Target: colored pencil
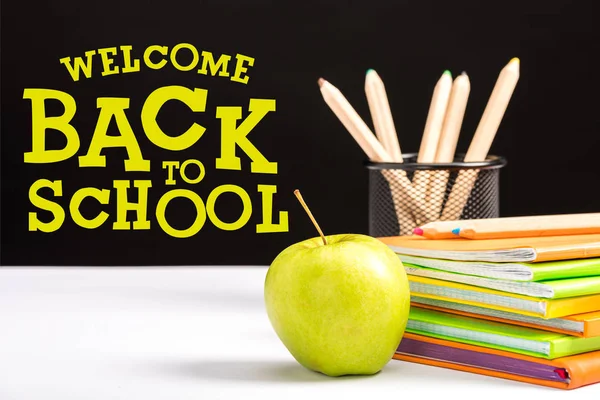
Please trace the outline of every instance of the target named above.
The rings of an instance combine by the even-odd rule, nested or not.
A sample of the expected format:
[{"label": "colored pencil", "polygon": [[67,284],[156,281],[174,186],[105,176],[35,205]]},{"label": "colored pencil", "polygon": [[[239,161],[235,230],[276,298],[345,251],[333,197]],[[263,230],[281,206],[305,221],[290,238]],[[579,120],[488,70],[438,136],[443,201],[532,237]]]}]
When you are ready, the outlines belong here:
[{"label": "colored pencil", "polygon": [[365,123],[340,91],[334,86],[323,78],[318,81],[322,95],[326,103],[342,123],[371,161],[382,162],[386,161],[391,163],[391,157]]},{"label": "colored pencil", "polygon": [[462,72],[454,81],[453,83],[448,105],[435,158],[435,163],[451,163],[453,160],[466,108],[471,86],[469,78],[466,72]]},{"label": "colored pencil", "polygon": [[403,159],[394,122],[391,111],[384,83],[376,71],[370,68],[366,73],[365,84],[365,91],[371,114],[376,135],[386,151],[391,157],[392,161],[402,163]]},{"label": "colored pencil", "polygon": [[600,213],[583,213],[579,214],[546,215],[465,220],[457,221],[442,221],[432,222],[415,229],[415,233],[430,239],[462,238],[477,239],[491,239],[529,237],[573,235],[600,233]]},{"label": "colored pencil", "polygon": [[[417,162],[422,163],[434,163],[435,159],[444,119],[452,87],[452,77],[450,71],[446,70],[439,79],[434,89],[426,122],[418,155]],[[426,198],[431,176],[430,171],[416,171],[413,180],[413,185],[417,194],[417,198],[421,203],[426,203]],[[424,215],[417,216],[421,223],[435,218],[434,213],[427,205]]]},{"label": "colored pencil", "polygon": [[[326,103],[350,133],[371,161],[378,162],[392,162],[392,158],[384,148],[358,114],[339,90],[325,79],[321,78],[318,81],[322,95]],[[415,199],[413,193],[412,185],[405,172],[400,170],[381,170],[382,174],[389,184],[397,217],[400,223],[406,207],[414,210],[419,206]]]},{"label": "colored pencil", "polygon": [[[519,78],[520,60],[514,57],[501,71],[468,150],[464,162],[476,162],[485,160],[504,114]],[[467,202],[474,184],[477,178],[477,170],[465,170],[460,172],[452,189],[441,216],[441,220],[456,220],[460,218]]]},{"label": "colored pencil", "polygon": [[[403,163],[403,158],[387,95],[384,84],[382,80],[375,70],[369,69],[366,74],[365,83],[365,92],[369,106],[376,135],[393,162]],[[407,235],[411,233],[416,225],[411,209],[408,203],[404,201],[400,198],[396,198],[398,223],[400,227],[400,235]],[[391,191],[394,192],[394,188],[390,187]]]},{"label": "colored pencil", "polygon": [[[450,163],[454,160],[454,156],[465,112],[470,91],[470,82],[467,73],[463,72],[453,82],[452,88],[443,124],[435,159],[435,163]],[[427,203],[429,208],[433,211],[433,219],[439,218],[445,194],[449,176],[449,171],[435,171],[428,193]]]}]

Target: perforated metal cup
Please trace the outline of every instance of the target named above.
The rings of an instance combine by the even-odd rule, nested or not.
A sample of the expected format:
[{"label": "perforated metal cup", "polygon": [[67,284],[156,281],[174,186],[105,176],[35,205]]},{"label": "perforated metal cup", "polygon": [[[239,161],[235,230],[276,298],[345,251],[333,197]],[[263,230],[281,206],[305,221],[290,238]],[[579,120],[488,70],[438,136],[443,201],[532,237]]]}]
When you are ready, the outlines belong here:
[{"label": "perforated metal cup", "polygon": [[460,155],[451,163],[429,164],[416,162],[417,154],[404,154],[404,163],[380,163],[366,162],[369,173],[369,235],[377,237],[403,235],[411,234],[412,230],[416,227],[432,221],[447,220],[494,218],[499,216],[499,170],[506,165],[506,159],[496,156],[488,156],[485,162],[462,162],[464,155]]}]

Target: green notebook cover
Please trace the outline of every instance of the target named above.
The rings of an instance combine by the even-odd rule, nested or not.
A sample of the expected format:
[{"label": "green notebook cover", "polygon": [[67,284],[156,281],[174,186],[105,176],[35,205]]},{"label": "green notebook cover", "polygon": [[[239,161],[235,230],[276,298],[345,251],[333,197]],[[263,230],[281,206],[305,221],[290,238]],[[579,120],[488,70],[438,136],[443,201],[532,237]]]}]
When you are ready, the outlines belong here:
[{"label": "green notebook cover", "polygon": [[407,329],[409,332],[442,339],[523,354],[547,359],[551,359],[583,353],[600,349],[600,337],[582,338],[530,328],[511,325],[498,322],[484,320],[419,308],[411,307]]},{"label": "green notebook cover", "polygon": [[420,257],[400,254],[399,258],[405,263],[450,272],[499,279],[538,282],[552,280],[587,277],[600,276],[600,258],[579,259],[571,260],[536,263],[519,263],[511,262],[503,263],[474,261],[459,261]]},{"label": "green notebook cover", "polygon": [[541,281],[581,277],[596,276],[600,275],[600,258],[592,258],[590,259],[579,259],[562,261],[558,261],[538,263],[526,263],[527,266],[530,267],[533,273],[533,277],[532,281]]},{"label": "green notebook cover", "polygon": [[460,283],[529,296],[536,297],[556,299],[596,294],[600,293],[600,276],[596,276],[535,282],[528,282],[489,278],[461,274],[423,267],[405,262],[403,264],[407,273],[410,275],[421,276],[448,281]]}]

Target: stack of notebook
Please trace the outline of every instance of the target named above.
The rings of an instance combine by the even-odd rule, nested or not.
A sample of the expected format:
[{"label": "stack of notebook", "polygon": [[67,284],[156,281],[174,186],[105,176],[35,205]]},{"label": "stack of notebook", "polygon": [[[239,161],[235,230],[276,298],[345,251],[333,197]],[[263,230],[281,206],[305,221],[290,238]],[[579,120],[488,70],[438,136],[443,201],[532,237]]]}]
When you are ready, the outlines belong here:
[{"label": "stack of notebook", "polygon": [[401,259],[409,276],[412,306],[406,333],[394,357],[398,359],[565,389],[572,389],[600,381],[600,234],[548,236],[506,237],[499,233],[496,239],[468,239],[457,236],[453,239],[434,239],[417,236],[381,238]]}]

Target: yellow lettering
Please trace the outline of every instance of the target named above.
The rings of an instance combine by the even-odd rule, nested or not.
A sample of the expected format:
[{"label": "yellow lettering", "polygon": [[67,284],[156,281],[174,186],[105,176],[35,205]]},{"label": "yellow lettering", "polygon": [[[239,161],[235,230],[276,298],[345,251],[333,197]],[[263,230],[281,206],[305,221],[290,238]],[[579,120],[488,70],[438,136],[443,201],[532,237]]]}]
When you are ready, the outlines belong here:
[{"label": "yellow lettering", "polygon": [[262,193],[262,206],[263,222],[256,225],[256,232],[261,233],[288,232],[288,212],[284,211],[279,211],[279,224],[275,224],[272,222],[273,218],[273,196],[277,191],[277,187],[274,185],[262,185],[258,184],[258,192]]},{"label": "yellow lettering", "polygon": [[92,75],[92,56],[96,54],[96,50],[86,51],[85,54],[86,59],[85,63],[81,57],[75,57],[74,60],[75,60],[74,65],[75,66],[71,65],[71,57],[66,57],[59,60],[61,64],[65,65],[73,81],[79,81],[80,71],[82,71],[86,78],[90,78]]},{"label": "yellow lettering", "polygon": [[241,163],[240,158],[235,155],[236,145],[240,147],[252,160],[251,167],[251,173],[260,173],[277,174],[277,163],[268,161],[248,139],[247,136],[250,132],[265,116],[268,112],[275,111],[275,100],[259,99],[250,99],[249,108],[250,113],[244,121],[238,126],[237,122],[242,116],[242,107],[224,107],[222,106],[217,108],[216,117],[221,119],[221,157],[216,159],[216,168],[220,169],[237,170],[241,170]]},{"label": "yellow lettering", "polygon": [[79,208],[83,200],[87,197],[93,197],[101,204],[108,204],[110,197],[110,191],[106,189],[101,190],[96,188],[88,187],[86,188],[82,188],[76,191],[71,199],[69,208],[72,219],[78,225],[83,228],[90,229],[94,229],[99,227],[107,220],[108,216],[107,212],[102,211],[94,219],[86,219],[81,213]]},{"label": "yellow lettering", "polygon": [[142,109],[141,118],[143,128],[149,140],[154,144],[167,150],[176,151],[183,150],[193,145],[205,132],[205,128],[195,122],[187,131],[180,135],[175,137],[168,136],[158,125],[156,118],[162,106],[169,100],[178,100],[185,104],[194,112],[204,112],[206,107],[207,95],[207,90],[195,88],[194,90],[179,86],[169,86],[156,89],[150,94],[146,100]]},{"label": "yellow lettering", "polygon": [[143,56],[144,62],[148,68],[157,70],[162,68],[168,62],[164,58],[157,63],[153,62],[150,57],[153,52],[157,52],[164,56],[166,56],[168,52],[167,46],[152,45],[147,47],[145,51]]},{"label": "yellow lettering", "polygon": [[239,82],[244,84],[248,83],[249,78],[247,75],[243,77],[241,75],[247,72],[247,67],[244,66],[244,63],[247,62],[249,67],[254,66],[254,58],[239,54],[236,54],[236,61],[237,59],[234,75],[231,77],[231,81]]},{"label": "yellow lettering", "polygon": [[[196,184],[200,182],[204,178],[205,174],[205,169],[202,163],[198,160],[192,159],[187,159],[181,166],[180,173],[182,178],[186,183],[191,184]],[[196,179],[192,179],[188,178],[185,172],[186,169],[189,164],[197,165],[199,169],[199,173]]]},{"label": "yellow lettering", "polygon": [[30,203],[39,209],[49,211],[54,215],[52,221],[45,223],[38,220],[36,212],[30,212],[28,215],[28,227],[29,231],[37,231],[39,230],[47,233],[57,231],[61,226],[65,219],[65,213],[63,209],[59,204],[43,198],[37,193],[40,188],[49,188],[53,191],[53,195],[58,197],[62,196],[62,181],[52,181],[45,179],[39,179],[32,184],[29,191]]},{"label": "yellow lettering", "polygon": [[217,62],[215,62],[212,52],[203,51],[201,54],[203,58],[202,67],[198,71],[198,73],[206,75],[208,71],[208,68],[210,68],[210,72],[212,76],[215,76],[218,72],[220,77],[221,76],[225,77],[229,76],[229,72],[227,70],[228,64],[231,59],[231,56],[223,54],[219,58]]},{"label": "yellow lettering", "polygon": [[[80,144],[78,133],[70,123],[76,111],[76,104],[74,98],[68,94],[57,90],[43,89],[24,89],[23,99],[31,99],[32,117],[32,151],[24,153],[24,163],[50,163],[62,161],[67,159],[74,155],[78,151]],[[54,129],[62,132],[66,139],[67,143],[63,149],[57,150],[46,150],[45,145],[46,129]],[[62,104],[65,110],[61,116],[47,117],[45,111],[45,100],[52,99],[59,100]]]},{"label": "yellow lettering", "polygon": [[[173,237],[180,238],[186,238],[195,235],[203,226],[206,220],[206,210],[203,202],[199,195],[190,190],[184,189],[174,189],[164,194],[159,201],[156,208],[156,216],[159,226],[168,234]],[[197,214],[195,220],[189,228],[182,230],[175,229],[168,223],[165,216],[167,207],[170,201],[177,197],[181,197],[186,198],[192,201],[196,208]]]},{"label": "yellow lettering", "polygon": [[[198,63],[199,59],[199,55],[197,49],[193,45],[186,43],[182,43],[175,46],[171,51],[170,59],[175,68],[181,71],[189,71],[193,69]],[[177,61],[176,56],[179,50],[186,49],[191,50],[192,56],[192,61],[188,66],[183,66]]]},{"label": "yellow lettering", "polygon": [[148,190],[152,185],[151,180],[135,180],[134,185],[138,190],[137,203],[128,202],[127,190],[130,186],[129,180],[113,180],[113,187],[116,188],[117,200],[117,218],[113,225],[113,230],[130,230],[130,224],[127,220],[127,211],[131,210],[136,212],[136,219],[133,223],[133,230],[146,230],[150,229],[150,222],[147,218]]},{"label": "yellow lettering", "polygon": [[[150,161],[144,159],[135,136],[125,114],[124,110],[129,108],[129,98],[97,98],[97,107],[100,108],[100,112],[97,123],[88,152],[85,156],[79,156],[79,167],[106,167],[106,157],[99,154],[104,148],[121,147],[125,147],[129,158],[124,161],[125,171],[150,171]],[[120,135],[116,136],[108,136],[107,133],[110,122],[113,116],[114,116]]]},{"label": "yellow lettering", "polygon": [[132,45],[123,45],[119,47],[123,53],[124,65],[120,72],[124,73],[135,72],[140,71],[140,59],[134,59],[132,65],[131,55]]},{"label": "yellow lettering", "polygon": [[174,180],[173,173],[174,169],[178,169],[180,164],[179,161],[163,161],[162,166],[163,169],[167,169],[167,178],[165,182],[165,185],[175,185],[176,181]]},{"label": "yellow lettering", "polygon": [[103,66],[102,76],[105,76],[119,73],[119,67],[115,66],[110,68],[114,61],[113,57],[109,58],[109,53],[113,56],[117,54],[117,47],[113,47],[109,48],[98,49],[98,54],[100,54]]},{"label": "yellow lettering", "polygon": [[[219,186],[210,193],[208,198],[206,208],[208,216],[212,223],[221,230],[231,231],[239,229],[245,225],[250,218],[252,211],[252,204],[249,196],[245,190],[238,186],[229,184]],[[239,219],[231,223],[226,223],[219,219],[215,212],[215,205],[219,196],[226,192],[236,193],[242,201],[243,209]]]}]

